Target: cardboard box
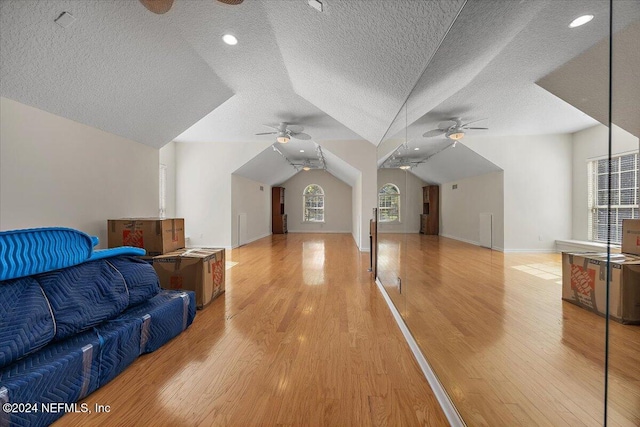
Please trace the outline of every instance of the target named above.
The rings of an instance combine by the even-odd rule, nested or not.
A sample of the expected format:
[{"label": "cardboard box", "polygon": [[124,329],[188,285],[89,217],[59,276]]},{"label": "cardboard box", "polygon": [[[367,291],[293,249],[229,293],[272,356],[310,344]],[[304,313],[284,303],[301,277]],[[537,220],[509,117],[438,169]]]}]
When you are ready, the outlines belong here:
[{"label": "cardboard box", "polygon": [[[604,316],[606,315],[607,253],[568,253],[564,252],[562,261],[563,275],[563,286],[562,299]],[[612,319],[624,324],[640,324],[640,256],[625,254],[611,254],[610,271],[610,295],[609,314]]]},{"label": "cardboard box", "polygon": [[629,254],[640,255],[640,219],[624,219],[622,229],[622,252]]},{"label": "cardboard box", "polygon": [[196,307],[201,309],[225,291],[225,249],[209,248],[191,248],[189,249],[182,249],[166,254],[154,257],[153,265],[159,277],[161,287],[165,289],[190,290],[196,292]]},{"label": "cardboard box", "polygon": [[124,246],[133,246],[143,248],[147,251],[147,255],[152,256],[163,254],[185,247],[184,226],[184,219],[180,218],[171,219],[151,218],[128,218],[126,219],[108,220],[108,244],[109,248]]}]

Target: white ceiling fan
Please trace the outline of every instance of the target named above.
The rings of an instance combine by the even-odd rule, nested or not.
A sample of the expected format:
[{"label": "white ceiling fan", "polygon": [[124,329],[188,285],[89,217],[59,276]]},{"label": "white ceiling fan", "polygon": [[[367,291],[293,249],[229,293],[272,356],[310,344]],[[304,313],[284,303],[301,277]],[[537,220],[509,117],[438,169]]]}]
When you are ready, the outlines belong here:
[{"label": "white ceiling fan", "polygon": [[[174,0],[140,0],[141,3],[150,11],[157,14],[163,14],[167,12],[171,9]],[[240,4],[245,0],[218,0],[219,2],[230,5],[236,5]]]},{"label": "white ceiling fan", "polygon": [[463,125],[462,118],[454,118],[438,123],[438,128],[429,131],[423,134],[423,137],[436,137],[444,134],[445,137],[452,140],[457,141],[461,139],[465,136],[465,131],[470,130],[488,130],[488,127],[470,127],[469,125],[486,119],[481,119],[465,123]]},{"label": "white ceiling fan", "polygon": [[269,132],[258,133],[254,135],[277,135],[276,141],[283,144],[286,143],[292,138],[302,140],[310,140],[311,136],[307,134],[302,132],[305,129],[301,125],[289,124],[285,122],[280,122],[277,126],[266,124],[264,126],[274,129],[275,131]]}]

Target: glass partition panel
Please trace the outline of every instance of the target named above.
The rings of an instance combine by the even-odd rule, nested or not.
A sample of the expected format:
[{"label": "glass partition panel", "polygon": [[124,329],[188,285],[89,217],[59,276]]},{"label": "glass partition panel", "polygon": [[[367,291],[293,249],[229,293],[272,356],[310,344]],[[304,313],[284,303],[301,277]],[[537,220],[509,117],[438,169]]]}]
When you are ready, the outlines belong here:
[{"label": "glass partition panel", "polygon": [[[607,247],[610,229],[617,234],[609,215],[613,209],[599,197],[617,182],[609,166],[609,49],[609,0],[544,1],[468,0],[460,12],[379,147],[379,187],[389,164],[406,166],[406,206],[419,211],[422,234],[403,224],[397,256],[402,276],[401,314],[455,407],[468,425],[602,425],[605,420],[605,388],[606,280],[600,280],[608,262]],[[626,375],[631,379],[615,391],[626,406],[617,411],[616,425],[637,425],[638,390],[633,389],[638,364],[625,364],[620,361],[616,381]],[[630,5],[624,10],[625,27],[636,21]],[[395,291],[389,278],[379,275],[390,295]],[[426,187],[419,197],[415,188]],[[424,217],[432,222],[422,227]]]},{"label": "glass partition panel", "polygon": [[[632,264],[620,265],[615,261],[618,255],[613,253],[610,269],[609,296],[606,425],[640,425],[640,325],[640,258],[633,255],[640,255],[640,222],[638,211],[638,159],[640,122],[640,1],[613,1],[611,12],[611,124],[611,147],[610,180],[607,184],[610,190],[610,207],[606,224],[613,244],[622,244],[623,259]],[[609,49],[607,38],[597,47],[604,51]],[[606,160],[598,160],[597,164],[607,166]]]},{"label": "glass partition panel", "polygon": [[378,149],[378,174],[377,178],[378,200],[378,247],[379,253],[378,278],[383,285],[398,311],[403,316],[406,308],[406,295],[408,291],[406,285],[404,272],[406,265],[404,261],[407,255],[406,234],[406,228],[414,214],[407,204],[406,195],[406,187],[407,173],[404,168],[408,166],[401,157],[406,141],[406,106],[403,105],[392,125],[396,132],[392,135],[385,137]]}]

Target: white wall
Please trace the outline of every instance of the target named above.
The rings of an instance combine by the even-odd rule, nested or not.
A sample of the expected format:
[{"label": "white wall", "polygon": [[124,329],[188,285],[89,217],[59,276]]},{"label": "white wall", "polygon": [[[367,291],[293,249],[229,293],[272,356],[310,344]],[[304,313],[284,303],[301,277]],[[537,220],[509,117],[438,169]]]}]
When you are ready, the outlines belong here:
[{"label": "white wall", "polygon": [[234,171],[270,145],[271,141],[239,143],[219,143],[215,142],[197,143],[176,142],[176,209],[177,217],[185,217],[185,230],[189,246],[232,247],[232,219],[231,176]]},{"label": "white wall", "polygon": [[166,203],[165,210],[166,208],[165,216],[169,218],[177,216],[176,215],[176,149],[175,142],[172,141],[159,150],[159,162],[166,167]]},{"label": "white wall", "polygon": [[[289,232],[313,232],[336,233],[352,233],[352,191],[351,187],[324,170],[311,170],[299,172],[281,185],[285,190],[285,210]],[[317,184],[323,188],[325,195],[325,223],[303,223],[303,191],[309,184]]]},{"label": "white wall", "polygon": [[[608,128],[602,124],[572,134],[573,152],[573,195],[572,200],[573,216],[572,239],[577,240],[588,240],[588,184],[587,165],[590,160],[608,156]],[[631,134],[613,124],[612,129],[612,153],[616,155],[631,151],[639,151],[639,140]]]},{"label": "white wall", "polygon": [[[357,245],[360,247],[359,243],[361,236],[368,239],[370,229],[369,224],[370,216],[366,223],[362,219],[363,214],[362,203],[362,174],[360,172],[352,189],[352,236]],[[370,249],[370,245],[366,246]]]},{"label": "white wall", "polygon": [[100,238],[102,247],[106,247],[107,218],[158,216],[159,202],[159,150],[138,143],[43,111],[5,98],[0,98],[0,229],[4,230],[21,228],[51,226],[64,226],[78,229]]},{"label": "white wall", "polygon": [[271,188],[269,185],[248,179],[239,175],[231,174],[232,226],[232,246],[236,248],[239,244],[239,227],[238,216],[242,213],[247,215],[247,239],[243,244],[249,243],[267,236],[271,234]]},{"label": "white wall", "polygon": [[502,137],[484,137],[470,136],[464,139],[464,144],[500,167],[504,170],[504,249],[508,252],[551,252],[555,250],[555,239],[570,239],[572,230],[572,139],[570,134],[551,135]]},{"label": "white wall", "polygon": [[[492,213],[492,248],[504,251],[504,187],[503,172],[501,171],[447,183],[440,185],[440,220],[441,224],[440,235],[464,241],[475,244],[479,244],[479,213]],[[454,183],[458,187],[453,189]]]},{"label": "white wall", "polygon": [[422,186],[428,185],[418,177],[410,172],[399,169],[378,169],[377,180],[377,193],[384,184],[391,183],[397,186],[400,192],[400,222],[388,223],[379,222],[377,230],[381,233],[418,233],[420,230],[420,217],[423,207],[423,193]]},{"label": "white wall", "polygon": [[360,202],[356,204],[352,204],[356,211],[353,216],[355,220],[359,221],[359,236],[357,226],[353,223],[353,232],[356,243],[361,251],[370,251],[369,234],[369,222],[372,217],[373,210],[377,205],[377,156],[376,147],[367,141],[363,140],[354,140],[350,141],[323,141],[319,144],[361,172],[361,178],[357,181],[353,191]]}]

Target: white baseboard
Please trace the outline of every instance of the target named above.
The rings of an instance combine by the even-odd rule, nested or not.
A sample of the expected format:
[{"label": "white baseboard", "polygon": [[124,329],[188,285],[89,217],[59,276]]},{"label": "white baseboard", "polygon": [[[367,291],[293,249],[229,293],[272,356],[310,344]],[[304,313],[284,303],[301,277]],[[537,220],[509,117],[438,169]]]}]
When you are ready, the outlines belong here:
[{"label": "white baseboard", "polygon": [[465,242],[463,243],[468,243],[476,246],[480,246],[480,244],[478,241],[474,241],[466,239],[456,236],[454,236],[446,234],[440,234],[440,236],[448,238],[455,240]]},{"label": "white baseboard", "polygon": [[542,249],[537,248],[533,249],[504,249],[503,252],[506,253],[557,253],[557,250],[553,249]]},{"label": "white baseboard", "polygon": [[[254,238],[252,238],[246,242],[241,246],[243,246],[245,245],[261,239],[269,236],[273,234],[270,232],[267,233],[262,235]],[[240,245],[234,245],[233,247],[234,249],[240,247]]]},{"label": "white baseboard", "polygon": [[413,353],[432,390],[451,426],[452,427],[467,427],[454,405],[446,391],[436,376],[433,370],[422,353],[417,343],[411,334],[407,326],[380,281],[376,277],[376,283],[401,331]]},{"label": "white baseboard", "polygon": [[351,231],[343,231],[327,230],[329,231],[321,230],[293,230],[289,229],[287,233],[300,233],[302,234],[307,233],[328,234],[351,234]]},{"label": "white baseboard", "polygon": [[[543,249],[539,248],[531,249],[524,249],[520,248],[514,249],[506,249],[502,247],[493,247],[490,249],[506,253],[556,253],[559,251],[554,248],[549,248]],[[442,237],[448,238],[477,246],[481,246],[479,242],[466,239],[455,236],[444,234],[440,234],[441,238]]]}]

